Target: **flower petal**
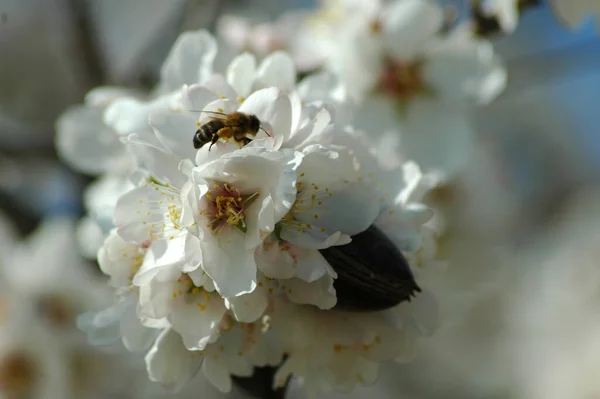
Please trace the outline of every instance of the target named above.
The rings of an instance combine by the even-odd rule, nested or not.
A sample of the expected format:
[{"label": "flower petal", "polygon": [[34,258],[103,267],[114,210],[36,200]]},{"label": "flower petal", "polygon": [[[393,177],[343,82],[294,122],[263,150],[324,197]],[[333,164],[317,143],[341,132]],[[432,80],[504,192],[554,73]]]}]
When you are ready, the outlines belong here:
[{"label": "flower petal", "polygon": [[244,249],[245,243],[245,238],[243,234],[235,229],[226,233],[224,232],[217,237],[207,234],[205,238],[201,243],[202,247],[202,267],[214,282],[215,287],[222,296],[227,298],[241,295],[252,292],[256,286],[256,263],[254,259],[254,251]]},{"label": "flower petal", "polygon": [[436,97],[448,102],[470,100],[479,104],[487,104],[496,98],[506,86],[507,73],[500,60],[494,53],[492,45],[488,41],[474,39],[460,30],[448,39],[439,42],[428,49],[428,59],[424,66],[424,79],[434,89]]},{"label": "flower petal", "polygon": [[431,0],[401,0],[392,3],[385,14],[382,20],[382,34],[387,48],[395,58],[402,60],[410,60],[415,58],[421,51],[423,47],[429,40],[433,39],[440,30],[444,19],[443,11],[440,6]]},{"label": "flower petal", "polygon": [[78,106],[67,110],[58,120],[56,126],[57,133],[56,140],[56,147],[61,158],[74,168],[85,173],[98,174],[113,171],[117,171],[126,167],[129,161],[123,145],[114,131],[103,123],[103,109],[83,106]]},{"label": "flower petal", "polygon": [[171,329],[165,329],[159,336],[154,345],[145,357],[146,367],[150,380],[158,382],[167,389],[173,392],[179,391],[189,379],[197,373],[202,363],[203,357],[198,354],[190,353],[184,346],[180,335]]},{"label": "flower petal", "polygon": [[215,40],[209,32],[204,30],[193,32],[185,32],[178,37],[161,69],[161,79],[167,91],[180,89],[185,84],[201,83],[208,79],[212,73],[212,64],[217,52],[217,45]]},{"label": "flower petal", "polygon": [[227,81],[234,89],[237,93],[238,96],[245,98],[250,94],[252,85],[256,75],[256,60],[254,56],[249,53],[243,53],[232,60],[227,69]]},{"label": "flower petal", "polygon": [[268,304],[268,295],[263,282],[261,286],[257,286],[255,290],[251,293],[232,298],[227,298],[225,301],[227,308],[232,311],[237,321],[244,323],[250,323],[255,321],[261,317],[266,309]]},{"label": "flower petal", "polygon": [[174,309],[169,318],[175,331],[181,335],[185,346],[188,350],[203,350],[213,337],[218,331],[219,325],[226,311],[225,305],[219,296],[215,293],[203,292],[195,295],[189,294],[185,303],[180,304]]},{"label": "flower petal", "polygon": [[255,83],[255,89],[259,88],[276,87],[285,91],[290,91],[294,89],[296,81],[296,69],[293,61],[290,56],[283,52],[277,51],[265,58],[262,62],[257,73],[257,79]]},{"label": "flower petal", "polygon": [[292,108],[290,100],[288,96],[284,94],[277,88],[272,87],[254,92],[243,103],[237,111],[256,115],[261,122],[261,124],[268,123],[270,127],[270,133],[272,136],[277,135],[283,135],[284,141],[291,136],[292,116]]},{"label": "flower petal", "polygon": [[173,114],[163,114],[153,113],[150,117],[150,123],[157,137],[163,146],[171,153],[182,159],[194,159],[196,151],[193,145],[193,138],[195,133],[198,128],[195,119],[189,115]]}]

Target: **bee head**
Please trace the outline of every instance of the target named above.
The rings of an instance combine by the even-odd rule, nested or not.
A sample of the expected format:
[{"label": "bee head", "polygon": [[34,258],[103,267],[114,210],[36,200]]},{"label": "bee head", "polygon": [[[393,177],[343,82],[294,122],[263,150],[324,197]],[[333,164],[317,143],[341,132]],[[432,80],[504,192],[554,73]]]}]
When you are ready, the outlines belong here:
[{"label": "bee head", "polygon": [[256,133],[259,131],[260,127],[260,120],[254,115],[250,115],[250,131]]}]

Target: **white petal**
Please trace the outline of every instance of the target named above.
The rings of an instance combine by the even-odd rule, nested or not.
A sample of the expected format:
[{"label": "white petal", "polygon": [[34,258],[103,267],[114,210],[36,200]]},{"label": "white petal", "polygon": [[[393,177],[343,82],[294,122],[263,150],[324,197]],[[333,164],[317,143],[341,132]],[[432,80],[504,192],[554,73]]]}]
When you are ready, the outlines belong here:
[{"label": "white petal", "polygon": [[150,108],[150,104],[138,100],[133,98],[121,98],[112,102],[106,109],[103,116],[104,123],[114,129],[119,135],[126,135],[132,133],[138,133],[138,131],[149,128],[148,119]]},{"label": "white petal", "polygon": [[140,171],[145,171],[156,179],[162,182],[169,183],[175,187],[180,187],[187,181],[186,176],[181,173],[178,168],[181,158],[149,144],[148,142],[142,139],[136,134],[132,134],[126,137],[128,143],[128,147],[135,160],[136,165]]},{"label": "white petal", "polygon": [[331,309],[337,302],[336,292],[333,286],[333,277],[326,275],[319,279],[311,283],[298,279],[287,280],[283,283],[287,286],[287,297],[293,302],[299,304],[307,304],[314,305],[322,309]]},{"label": "white petal", "polygon": [[101,86],[93,89],[88,92],[85,96],[85,104],[89,106],[98,107],[105,107],[113,101],[121,97],[134,97],[140,94],[130,88],[114,86]]},{"label": "white petal", "polygon": [[297,259],[297,278],[309,283],[321,278],[330,270],[330,266],[323,256],[318,251],[310,249],[304,249],[301,255]]},{"label": "white petal", "polygon": [[93,345],[99,346],[112,345],[119,340],[120,334],[118,321],[121,315],[121,311],[118,306],[115,306],[96,313],[90,312],[80,315],[77,319],[77,328],[87,333],[87,340]]},{"label": "white petal", "polygon": [[443,11],[440,6],[431,0],[401,0],[395,2],[387,9],[382,21],[382,34],[385,40],[386,46],[393,56],[399,59],[409,60],[414,58],[422,49],[424,45],[440,31],[444,18]]},{"label": "white petal", "polygon": [[255,255],[257,266],[267,277],[279,279],[288,279],[294,277],[296,274],[296,264],[294,256],[291,255],[284,244],[278,241],[274,242],[266,242],[257,249]]},{"label": "white petal", "polygon": [[127,165],[127,156],[123,145],[115,132],[104,124],[102,115],[103,109],[80,106],[70,109],[59,117],[56,126],[57,133],[56,140],[57,150],[62,159],[76,169],[85,173],[96,174],[117,170]]},{"label": "white petal", "polygon": [[225,78],[222,75],[216,74],[211,76],[207,81],[203,82],[203,86],[217,95],[222,98],[225,98],[233,100],[237,100],[238,96],[234,89],[227,82]]},{"label": "white petal", "polygon": [[273,88],[263,89],[252,93],[243,103],[237,111],[256,115],[262,124],[269,124],[270,136],[281,135],[284,137],[284,141],[291,136],[292,116],[292,109],[289,97],[281,92],[278,88],[272,87]]},{"label": "white petal", "polygon": [[123,304],[124,307],[120,325],[120,332],[125,348],[131,352],[142,352],[147,350],[155,340],[159,332],[157,329],[148,328],[141,324],[137,316],[136,312],[137,296],[131,295],[127,302]]},{"label": "white petal", "polygon": [[256,60],[254,56],[248,53],[245,53],[238,56],[233,60],[232,60],[227,69],[227,81],[234,89],[237,93],[237,95],[245,98],[250,94],[251,88],[256,75]]},{"label": "white petal", "polygon": [[186,109],[191,112],[198,112],[202,111],[207,104],[214,101],[219,99],[219,96],[214,92],[207,88],[203,85],[196,84],[189,86],[184,86],[182,93],[182,99]]},{"label": "white petal", "polygon": [[194,118],[188,115],[174,114],[165,114],[153,113],[150,117],[150,123],[157,137],[163,146],[170,152],[180,158],[194,159],[197,150],[193,146],[193,138],[198,127]]},{"label": "white petal", "polygon": [[257,73],[257,82],[255,82],[255,88],[277,87],[283,90],[290,91],[295,87],[296,79],[296,71],[293,60],[289,56],[287,53],[278,51],[271,54],[262,61]]},{"label": "white petal", "polygon": [[211,383],[218,389],[222,392],[226,393],[231,391],[232,385],[231,377],[223,362],[213,356],[208,356],[205,360],[202,365],[202,370],[204,374]]},{"label": "white petal", "polygon": [[212,64],[217,52],[217,48],[216,41],[208,31],[202,30],[195,32],[185,32],[180,35],[173,46],[161,70],[161,79],[167,90],[176,90],[181,88],[185,84],[201,83],[208,79],[212,73]]},{"label": "white petal", "polygon": [[238,321],[244,323],[250,323],[255,321],[261,317],[266,309],[268,304],[268,295],[263,282],[263,286],[259,286],[251,293],[232,298],[229,298],[225,300],[227,307],[231,310]]},{"label": "white petal", "polygon": [[203,350],[214,335],[218,333],[219,325],[226,311],[226,309],[221,298],[215,293],[208,293],[204,292],[196,295],[189,294],[186,303],[182,303],[177,306],[169,317],[174,330],[180,334],[183,340],[185,347],[189,350]]},{"label": "white petal", "polygon": [[145,357],[146,367],[150,380],[160,382],[164,387],[173,392],[179,391],[189,379],[197,373],[202,363],[202,356],[190,353],[184,346],[179,334],[170,329],[166,329],[159,336],[155,344]]},{"label": "white petal", "polygon": [[218,292],[225,297],[233,297],[252,292],[256,286],[256,264],[254,258],[254,250],[244,250],[245,240],[244,234],[236,230],[227,232],[223,232],[217,237],[212,236],[207,237],[202,243],[202,266],[206,273],[211,277]]},{"label": "white petal", "polygon": [[425,81],[432,87],[437,98],[448,101],[470,100],[482,104],[487,104],[497,97],[505,87],[507,79],[507,73],[499,59],[494,53],[491,43],[483,40],[478,40],[459,32],[449,39],[441,41],[427,50],[428,58],[423,71]]}]

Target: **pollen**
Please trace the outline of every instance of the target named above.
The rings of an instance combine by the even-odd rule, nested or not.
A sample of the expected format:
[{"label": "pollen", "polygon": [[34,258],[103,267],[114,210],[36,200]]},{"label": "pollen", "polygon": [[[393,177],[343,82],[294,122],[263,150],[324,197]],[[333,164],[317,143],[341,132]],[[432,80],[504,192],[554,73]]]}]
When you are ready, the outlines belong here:
[{"label": "pollen", "polygon": [[208,201],[208,211],[204,213],[212,221],[208,226],[212,228],[213,234],[217,234],[226,226],[236,227],[245,232],[247,228],[244,212],[260,194],[260,190],[248,195],[242,194],[237,188],[230,184],[217,182],[213,186],[205,196]]}]

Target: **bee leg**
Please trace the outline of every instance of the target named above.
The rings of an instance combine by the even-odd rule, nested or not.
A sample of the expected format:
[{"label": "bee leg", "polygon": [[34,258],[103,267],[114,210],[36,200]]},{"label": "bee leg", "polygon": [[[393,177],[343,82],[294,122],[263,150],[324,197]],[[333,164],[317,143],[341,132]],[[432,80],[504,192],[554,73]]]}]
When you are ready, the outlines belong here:
[{"label": "bee leg", "polygon": [[214,134],[216,135],[213,135],[213,137],[211,141],[211,143],[209,147],[209,152],[210,150],[215,143],[216,145],[216,143],[219,139],[220,138],[218,134]]}]

